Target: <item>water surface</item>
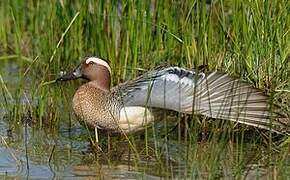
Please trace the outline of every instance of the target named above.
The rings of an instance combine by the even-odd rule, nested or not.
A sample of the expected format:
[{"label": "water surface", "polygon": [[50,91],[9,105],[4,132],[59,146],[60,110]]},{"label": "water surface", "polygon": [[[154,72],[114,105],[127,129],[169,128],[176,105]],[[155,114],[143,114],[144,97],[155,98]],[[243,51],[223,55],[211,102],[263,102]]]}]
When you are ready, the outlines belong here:
[{"label": "water surface", "polygon": [[[277,151],[269,151],[267,146],[259,141],[255,141],[255,138],[261,139],[260,134],[245,131],[243,142],[238,138],[233,141],[229,137],[225,142],[211,137],[192,139],[175,129],[174,126],[180,118],[174,113],[166,117],[162,117],[160,122],[148,129],[148,136],[144,136],[145,131],[129,137],[116,137],[108,138],[106,134],[101,135],[101,151],[97,151],[91,141],[93,134],[79,124],[71,112],[70,104],[60,104],[59,108],[65,108],[58,115],[56,122],[47,123],[43,120],[43,124],[29,122],[29,108],[21,111],[21,116],[11,116],[14,101],[10,99],[2,84],[2,91],[0,117],[0,176],[4,178],[65,179],[93,179],[97,177],[103,179],[149,179],[172,178],[244,178],[248,179],[257,178],[266,178],[280,177],[279,172],[284,177],[290,177],[290,159],[286,152],[281,154]],[[20,84],[24,90],[19,94],[21,107],[31,106],[37,108],[39,97],[33,98],[30,90],[34,82],[33,77],[28,76],[21,80],[19,78],[19,69],[16,62],[5,62],[0,68],[1,75],[12,97],[16,97],[15,92]],[[60,101],[69,102],[65,97],[60,97]],[[276,160],[283,157],[283,161]],[[57,87],[52,85],[52,89]]]}]

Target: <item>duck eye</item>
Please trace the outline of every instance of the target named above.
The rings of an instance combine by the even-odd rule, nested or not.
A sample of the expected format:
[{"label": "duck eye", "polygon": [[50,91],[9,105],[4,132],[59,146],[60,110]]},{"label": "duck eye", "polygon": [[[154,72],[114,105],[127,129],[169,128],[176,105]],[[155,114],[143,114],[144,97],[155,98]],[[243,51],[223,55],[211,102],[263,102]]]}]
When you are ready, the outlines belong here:
[{"label": "duck eye", "polygon": [[94,64],[91,60],[89,63],[90,65]]}]

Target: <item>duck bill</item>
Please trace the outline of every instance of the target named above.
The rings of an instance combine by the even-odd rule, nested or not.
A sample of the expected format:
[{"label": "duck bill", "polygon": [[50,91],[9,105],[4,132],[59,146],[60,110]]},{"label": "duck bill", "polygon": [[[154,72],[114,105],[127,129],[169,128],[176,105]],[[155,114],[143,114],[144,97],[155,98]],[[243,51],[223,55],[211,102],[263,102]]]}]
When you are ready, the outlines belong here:
[{"label": "duck bill", "polygon": [[81,69],[81,65],[78,65],[75,69],[70,72],[63,75],[57,78],[56,81],[67,81],[77,79],[81,77],[82,77]]}]

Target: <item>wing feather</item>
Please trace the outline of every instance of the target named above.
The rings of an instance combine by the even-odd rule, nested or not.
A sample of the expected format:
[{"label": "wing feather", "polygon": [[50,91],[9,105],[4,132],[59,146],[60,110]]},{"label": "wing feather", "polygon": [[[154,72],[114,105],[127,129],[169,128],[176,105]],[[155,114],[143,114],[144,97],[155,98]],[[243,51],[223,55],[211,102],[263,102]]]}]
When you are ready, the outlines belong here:
[{"label": "wing feather", "polygon": [[280,133],[290,131],[289,118],[284,114],[279,112],[279,106],[268,104],[269,97],[260,90],[241,80],[224,73],[217,72],[213,72],[207,75],[203,73],[198,73],[192,70],[188,70],[177,67],[168,67],[170,68],[157,69],[143,75],[134,80],[129,81],[114,88],[112,92],[117,94],[122,100],[125,106],[144,106],[168,109],[189,114],[193,112],[213,118],[224,119],[261,128],[268,129]]}]

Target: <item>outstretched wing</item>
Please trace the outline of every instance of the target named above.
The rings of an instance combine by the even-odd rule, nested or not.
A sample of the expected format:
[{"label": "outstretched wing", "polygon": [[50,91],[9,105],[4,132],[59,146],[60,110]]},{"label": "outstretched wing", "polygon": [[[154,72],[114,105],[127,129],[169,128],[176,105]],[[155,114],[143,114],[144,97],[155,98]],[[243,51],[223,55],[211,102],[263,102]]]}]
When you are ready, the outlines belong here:
[{"label": "outstretched wing", "polygon": [[196,86],[196,90],[194,94],[194,111],[204,115],[210,117],[228,120],[257,127],[274,131],[280,133],[288,133],[290,130],[289,118],[283,113],[279,107],[269,102],[270,98],[260,90],[241,80],[228,75],[228,74],[217,72],[212,72]]},{"label": "outstretched wing", "polygon": [[207,75],[203,73],[197,73],[194,71],[176,67],[168,67],[170,68],[158,69],[145,74],[136,79],[117,86],[112,91],[118,94],[125,106],[143,106],[163,108],[185,113],[191,114],[192,112],[197,113],[214,118],[229,120],[266,129],[270,129],[277,132],[289,131],[289,122],[287,117],[277,112],[277,106],[268,104],[268,97],[263,92],[240,80],[223,73],[213,72]]},{"label": "outstretched wing", "polygon": [[168,109],[181,112],[192,107],[193,99],[193,90],[195,83],[201,81],[205,76],[203,73],[197,74],[193,71],[186,70],[182,68],[176,67],[168,67],[170,68],[157,69],[148,73],[144,74],[136,79],[119,85],[112,90],[114,92],[119,92],[118,96],[122,98],[122,102],[123,102],[125,106],[144,106],[162,108]]}]

